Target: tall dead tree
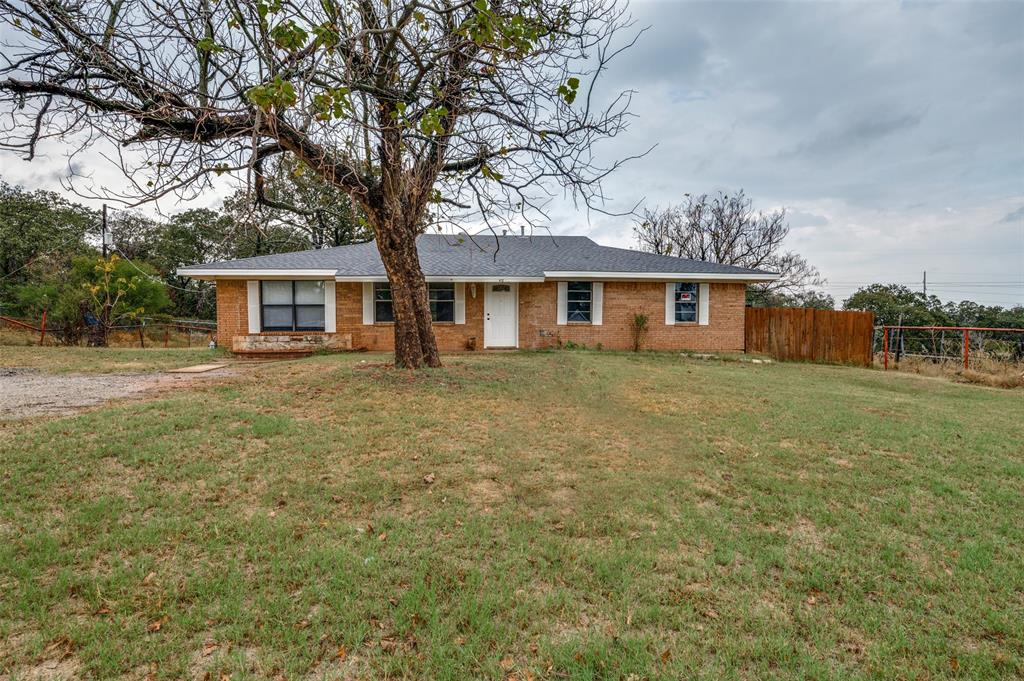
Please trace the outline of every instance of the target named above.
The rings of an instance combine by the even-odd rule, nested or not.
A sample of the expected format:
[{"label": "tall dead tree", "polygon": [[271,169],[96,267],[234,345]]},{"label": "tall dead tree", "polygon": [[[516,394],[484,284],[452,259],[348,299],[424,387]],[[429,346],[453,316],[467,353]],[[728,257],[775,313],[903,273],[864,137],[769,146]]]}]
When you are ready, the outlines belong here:
[{"label": "tall dead tree", "polygon": [[783,250],[783,243],[790,230],[784,208],[767,213],[754,210],[752,201],[741,190],[735,194],[687,196],[683,203],[664,208],[646,209],[633,230],[642,250],[692,259],[776,272],[781,275],[778,280],[752,285],[748,291],[756,298],[767,298],[774,294],[796,294],[810,287],[825,283],[818,270],[797,253]]},{"label": "tall dead tree", "polygon": [[600,180],[623,161],[597,164],[593,144],[625,129],[630,92],[600,98],[594,84],[621,46],[616,35],[631,22],[614,0],[101,0],[0,0],[0,14],[14,31],[3,51],[8,64],[0,70],[0,87],[9,116],[1,145],[33,157],[41,140],[57,136],[82,149],[99,140],[113,141],[132,188],[130,200],[150,200],[175,192],[188,198],[208,187],[214,175],[233,174],[249,180],[259,201],[267,202],[263,172],[270,158],[285,154],[351,196],[367,215],[391,284],[394,303],[396,364],[409,367],[439,364],[425,283],[414,244],[428,209],[440,220],[481,221],[490,226],[535,218],[558,187],[588,205],[600,207]]}]

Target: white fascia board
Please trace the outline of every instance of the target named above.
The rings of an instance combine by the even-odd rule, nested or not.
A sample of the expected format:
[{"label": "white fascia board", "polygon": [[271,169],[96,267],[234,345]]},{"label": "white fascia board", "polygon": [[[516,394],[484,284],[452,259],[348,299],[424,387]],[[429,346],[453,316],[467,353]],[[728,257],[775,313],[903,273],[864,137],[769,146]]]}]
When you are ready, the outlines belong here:
[{"label": "white fascia board", "polygon": [[233,279],[326,279],[334,277],[336,273],[336,269],[240,269],[236,268],[230,269],[206,268],[181,268],[176,271],[176,275],[199,279],[214,279],[218,278]]},{"label": "white fascia board", "polygon": [[545,278],[553,280],[611,280],[615,279],[626,280],[661,281],[719,281],[728,282],[771,281],[776,280],[781,276],[776,273],[742,274],[720,273],[659,273],[637,272],[604,272],[582,271],[545,271]]},{"label": "white fascia board", "polygon": [[[488,282],[499,283],[514,283],[531,282],[540,283],[545,281],[544,277],[499,277],[465,276],[426,276],[425,280],[429,283],[446,283],[453,282],[484,283]],[[362,275],[335,276],[335,282],[360,282],[364,281],[377,282],[385,282],[389,280],[383,275],[372,276]]]}]

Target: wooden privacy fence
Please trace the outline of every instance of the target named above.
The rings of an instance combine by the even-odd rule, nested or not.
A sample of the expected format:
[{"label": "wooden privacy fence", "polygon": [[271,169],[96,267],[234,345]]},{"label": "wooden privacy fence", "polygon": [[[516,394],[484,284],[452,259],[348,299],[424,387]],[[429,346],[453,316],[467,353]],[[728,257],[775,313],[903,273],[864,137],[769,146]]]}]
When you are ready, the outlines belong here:
[{"label": "wooden privacy fence", "polygon": [[872,349],[874,314],[869,312],[821,310],[808,308],[747,308],[745,318],[745,351],[767,354],[779,360],[798,360],[825,363],[852,364],[871,367],[873,356]]}]

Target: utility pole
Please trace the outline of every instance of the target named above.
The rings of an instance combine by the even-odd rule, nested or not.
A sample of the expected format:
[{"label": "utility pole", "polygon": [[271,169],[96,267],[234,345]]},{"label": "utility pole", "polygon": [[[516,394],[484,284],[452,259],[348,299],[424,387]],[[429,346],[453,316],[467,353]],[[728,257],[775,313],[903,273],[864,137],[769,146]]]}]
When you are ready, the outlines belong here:
[{"label": "utility pole", "polygon": [[923,293],[926,299],[927,297],[927,274],[926,270],[924,271],[923,272]]},{"label": "utility pole", "polygon": [[107,204],[102,204],[102,232],[101,236],[102,246],[102,256],[104,260],[108,257],[107,244]]}]

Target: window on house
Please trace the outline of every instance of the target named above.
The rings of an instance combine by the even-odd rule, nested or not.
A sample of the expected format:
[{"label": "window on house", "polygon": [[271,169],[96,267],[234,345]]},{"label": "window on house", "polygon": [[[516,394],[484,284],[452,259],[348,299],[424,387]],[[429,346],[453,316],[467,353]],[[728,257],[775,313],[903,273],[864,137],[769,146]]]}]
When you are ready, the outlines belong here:
[{"label": "window on house", "polygon": [[[433,322],[454,322],[455,300],[455,283],[430,283],[428,287],[428,298]],[[374,283],[374,319],[377,323],[394,321],[393,300],[389,283]]]},{"label": "window on house", "polygon": [[390,286],[388,283],[374,283],[374,321],[380,323],[382,322],[387,323],[394,321],[393,302]]},{"label": "window on house", "polygon": [[566,318],[568,322],[591,322],[592,318],[592,282],[568,282],[566,299],[567,303],[567,309]]},{"label": "window on house", "polygon": [[261,281],[261,310],[263,331],[323,331],[325,327],[325,286],[323,281]]},{"label": "window on house", "polygon": [[428,285],[428,292],[431,315],[434,322],[454,322],[455,300],[455,287],[454,283],[432,283]]},{"label": "window on house", "polygon": [[675,286],[675,322],[698,322],[698,283],[678,282]]}]

